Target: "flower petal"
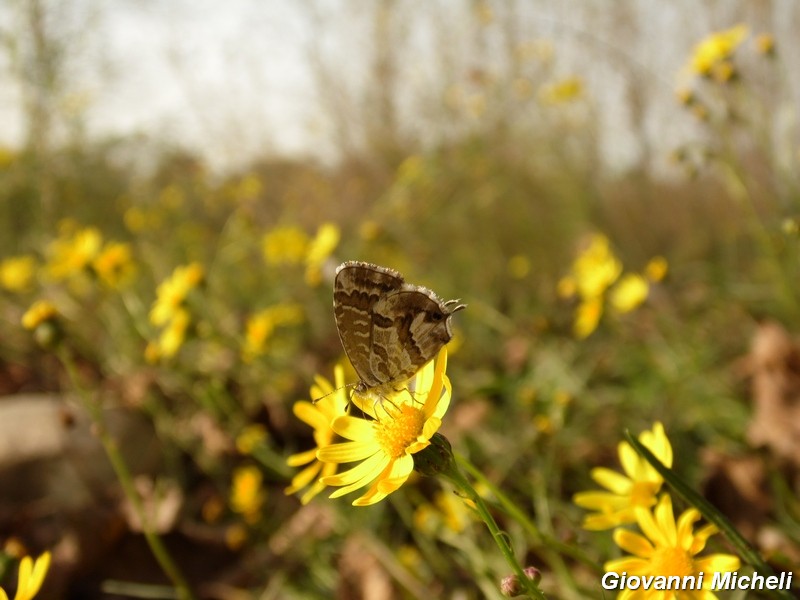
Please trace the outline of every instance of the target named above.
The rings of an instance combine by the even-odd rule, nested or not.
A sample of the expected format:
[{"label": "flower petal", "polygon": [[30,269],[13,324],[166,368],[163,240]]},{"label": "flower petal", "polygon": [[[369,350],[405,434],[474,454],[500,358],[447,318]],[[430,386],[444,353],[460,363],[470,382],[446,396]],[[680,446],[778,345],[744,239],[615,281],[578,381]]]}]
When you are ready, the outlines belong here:
[{"label": "flower petal", "polygon": [[381,451],[380,447],[375,441],[359,441],[345,442],[333,444],[320,448],[315,452],[318,459],[324,462],[346,463],[360,461]]},{"label": "flower petal", "polygon": [[622,549],[642,559],[650,558],[653,554],[655,549],[652,543],[644,537],[627,529],[616,529],[613,534],[613,538],[616,544]]}]

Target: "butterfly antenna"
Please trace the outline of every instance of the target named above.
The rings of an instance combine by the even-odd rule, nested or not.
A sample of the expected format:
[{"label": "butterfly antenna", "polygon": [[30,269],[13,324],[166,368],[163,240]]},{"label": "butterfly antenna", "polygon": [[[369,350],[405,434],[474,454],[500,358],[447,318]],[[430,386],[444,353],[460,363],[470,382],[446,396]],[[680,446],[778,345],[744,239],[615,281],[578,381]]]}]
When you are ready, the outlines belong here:
[{"label": "butterfly antenna", "polygon": [[[317,398],[313,398],[311,401],[312,405],[314,405],[325,398],[333,394],[334,394],[343,389],[354,387],[357,383],[349,383],[342,386],[338,387],[327,393]],[[352,392],[349,399],[350,404],[352,402]]]}]

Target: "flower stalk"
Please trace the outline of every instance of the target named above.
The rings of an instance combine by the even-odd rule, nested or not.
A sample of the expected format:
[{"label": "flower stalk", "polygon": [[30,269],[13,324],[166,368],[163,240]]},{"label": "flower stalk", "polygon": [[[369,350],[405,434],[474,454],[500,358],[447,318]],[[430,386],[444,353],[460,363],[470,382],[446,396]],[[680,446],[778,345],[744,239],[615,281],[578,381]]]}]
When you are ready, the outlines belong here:
[{"label": "flower stalk", "polygon": [[74,362],[68,351],[62,347],[57,350],[57,354],[67,372],[73,388],[96,428],[96,434],[107,455],[124,494],[142,525],[143,534],[152,553],[161,568],[175,587],[176,597],[180,600],[195,600],[195,596],[180,569],[172,558],[160,537],[150,522],[139,495],[135,488],[132,475],[121,453],[118,445],[105,426],[101,406],[91,398],[89,392],[81,385]]}]

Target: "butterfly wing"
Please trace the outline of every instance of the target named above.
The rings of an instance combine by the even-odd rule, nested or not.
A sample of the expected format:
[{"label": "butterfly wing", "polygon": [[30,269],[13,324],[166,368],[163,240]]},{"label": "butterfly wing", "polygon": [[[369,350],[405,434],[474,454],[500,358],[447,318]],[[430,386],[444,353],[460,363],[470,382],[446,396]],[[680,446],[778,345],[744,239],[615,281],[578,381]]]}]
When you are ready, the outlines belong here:
[{"label": "butterfly wing", "polygon": [[375,387],[388,381],[382,371],[374,369],[371,358],[375,352],[375,344],[373,338],[374,307],[383,296],[403,289],[404,279],[397,271],[357,261],[347,261],[337,268],[334,284],[334,314],[337,328],[341,342],[346,354],[363,385],[367,387]]},{"label": "butterfly wing", "polygon": [[381,297],[372,308],[372,338],[373,350],[370,356],[370,371],[379,374],[382,380],[394,382],[407,380],[438,353],[441,348],[453,337],[450,322],[452,313],[465,307],[452,301],[444,303],[431,291],[422,287],[405,284],[401,289]]}]

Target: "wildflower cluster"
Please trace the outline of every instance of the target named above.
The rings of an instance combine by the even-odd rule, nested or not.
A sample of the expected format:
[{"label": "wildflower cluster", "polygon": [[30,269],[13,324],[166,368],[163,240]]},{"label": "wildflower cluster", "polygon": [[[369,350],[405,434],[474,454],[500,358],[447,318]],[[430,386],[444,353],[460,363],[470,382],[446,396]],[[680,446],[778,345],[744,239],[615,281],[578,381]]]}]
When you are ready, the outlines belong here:
[{"label": "wildflower cluster", "polygon": [[49,260],[47,264],[47,273],[54,280],[71,280],[77,289],[82,289],[80,277],[86,275],[98,279],[111,289],[116,289],[130,282],[135,271],[130,244],[112,240],[104,242],[102,233],[95,227],[78,228],[75,223],[68,221],[61,224],[61,235],[49,245]]},{"label": "wildflower cluster", "polygon": [[[657,497],[664,480],[647,461],[637,455],[629,443],[620,442],[619,455],[625,476],[604,468],[592,469],[592,478],[610,491],[590,491],[576,494],[573,500],[579,506],[596,511],[585,518],[583,527],[590,530],[608,529],[625,524],[637,524],[642,534],[620,527],[613,532],[613,539],[618,546],[632,555],[609,561],[604,566],[604,571],[633,576],[695,577],[706,572],[730,572],[739,568],[740,562],[736,556],[725,554],[697,556],[705,547],[707,539],[718,531],[714,525],[706,525],[695,532],[692,525],[700,518],[700,513],[692,506],[675,519],[670,495],[665,493]],[[666,466],[672,465],[672,449],[661,424],[656,422],[651,431],[642,432],[638,439]],[[697,597],[700,591],[624,589],[618,598],[631,600],[648,598],[658,600],[690,599]],[[716,598],[709,590],[713,581],[700,579],[703,583],[703,598]]]},{"label": "wildflower cluster", "polygon": [[[318,398],[316,404],[301,400],[293,406],[296,416],[314,428],[315,449],[291,456],[287,461],[290,466],[309,465],[295,477],[286,492],[294,493],[311,484],[310,488],[301,499],[305,503],[327,486],[340,486],[330,497],[338,497],[368,485],[369,489],[352,503],[357,507],[377,503],[404,484],[414,468],[413,455],[429,446],[432,438],[441,425],[441,420],[449,406],[452,389],[445,372],[447,360],[447,348],[442,348],[437,358],[429,362],[401,389],[385,389],[371,390],[367,393],[353,392],[352,403],[364,416],[345,415],[349,400],[340,366],[335,371],[335,387],[320,377],[311,391],[312,398]],[[349,463],[360,463],[340,473],[339,466]],[[338,435],[344,442],[335,442]]]},{"label": "wildflower cluster", "polygon": [[[716,92],[720,92],[723,86],[741,78],[744,71],[742,62],[737,54],[748,38],[752,38],[752,48],[757,56],[769,58],[775,54],[775,41],[771,34],[763,33],[755,36],[751,36],[750,30],[745,24],[739,24],[729,29],[712,33],[695,46],[683,71],[682,79],[689,80],[681,85],[677,93],[678,100],[684,106],[699,120],[706,121],[712,117],[714,105],[717,103],[720,114],[726,115],[731,111],[723,110],[725,104]],[[706,83],[712,85],[703,87]]]},{"label": "wildflower cluster", "polygon": [[621,314],[633,311],[645,301],[649,292],[649,282],[658,282],[666,275],[667,265],[665,258],[657,257],[650,260],[643,275],[632,273],[624,274],[621,262],[612,251],[608,238],[601,234],[593,234],[586,247],[573,263],[570,273],[558,282],[558,292],[561,297],[566,298],[578,297],[579,301],[574,317],[573,330],[576,337],[583,339],[592,334],[598,326],[603,313],[606,297],[612,309]]},{"label": "wildflower cluster", "polygon": [[294,226],[286,226],[275,228],[264,236],[262,243],[264,257],[268,264],[273,265],[289,264],[287,265],[304,264],[306,268],[305,275],[306,282],[310,285],[315,286],[321,282],[321,268],[323,264],[337,246],[340,238],[340,232],[338,227],[331,223],[324,223],[318,229],[315,236],[311,239],[302,228]]}]

